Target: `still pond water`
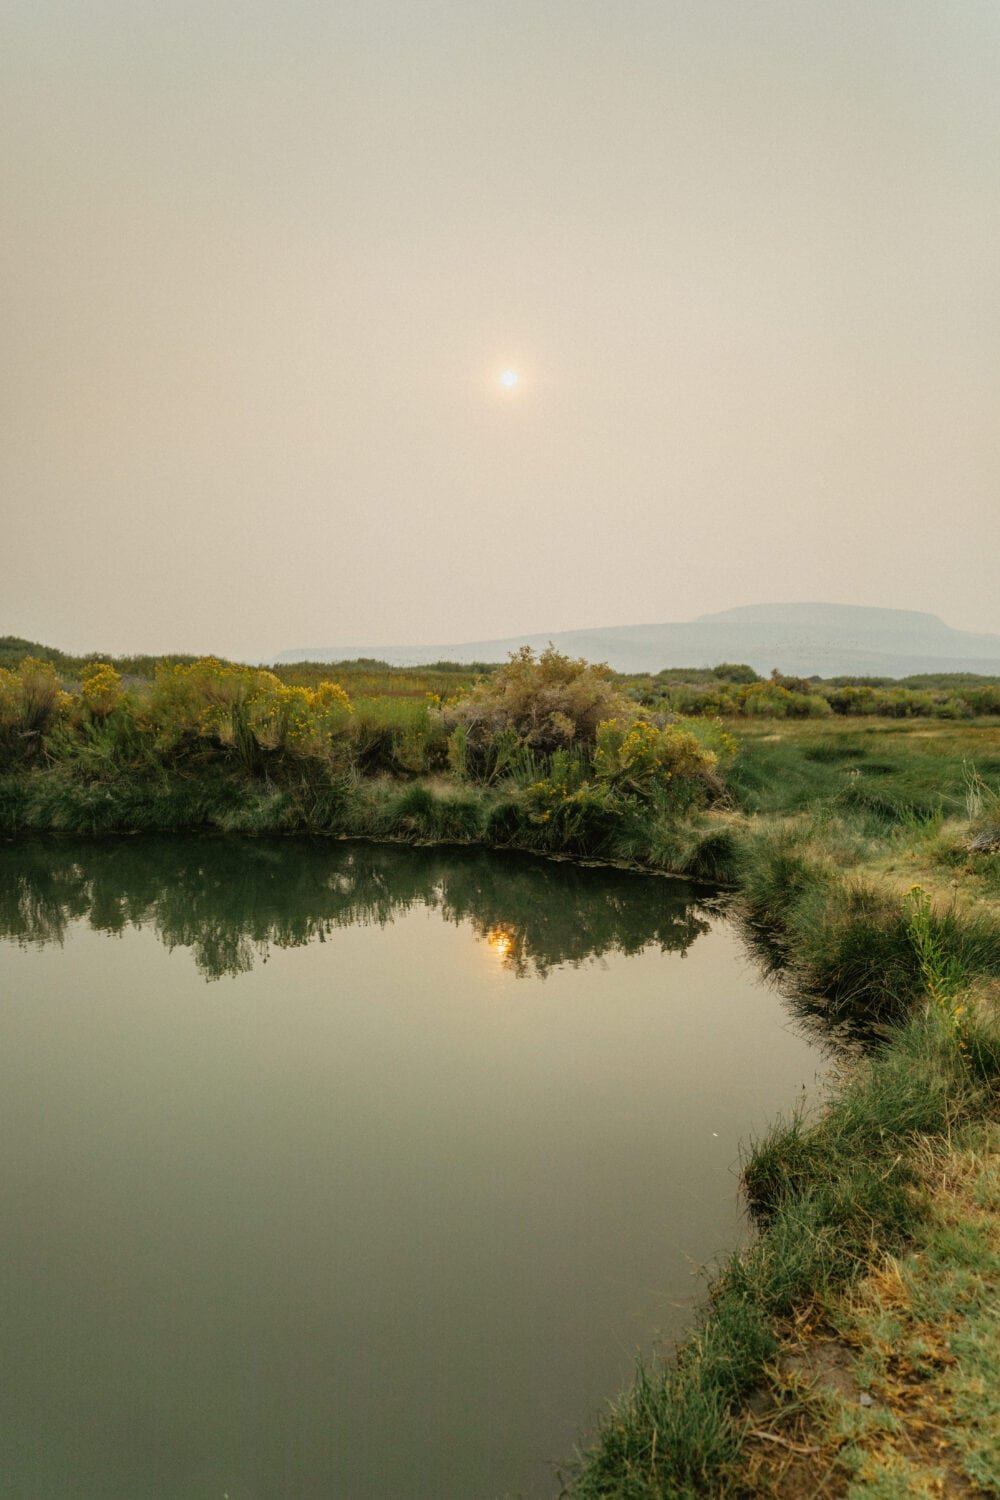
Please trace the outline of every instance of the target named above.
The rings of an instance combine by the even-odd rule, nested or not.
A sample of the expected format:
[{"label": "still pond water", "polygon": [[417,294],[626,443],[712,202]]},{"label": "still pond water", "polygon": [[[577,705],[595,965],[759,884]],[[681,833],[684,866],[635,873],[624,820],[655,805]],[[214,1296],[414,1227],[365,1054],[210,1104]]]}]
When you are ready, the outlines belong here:
[{"label": "still pond water", "polygon": [[746,1235],[736,1187],[740,1144],[814,1084],[825,1055],[758,975],[730,924],[690,888],[675,882],[512,857],[306,843],[250,844],[172,839],[103,845],[34,844],[0,849],[0,1086],[3,1158],[0,1492],[6,1500],[545,1500],[559,1492],[558,1470],[632,1371],[636,1353],[670,1345],[704,1294],[699,1269]]}]

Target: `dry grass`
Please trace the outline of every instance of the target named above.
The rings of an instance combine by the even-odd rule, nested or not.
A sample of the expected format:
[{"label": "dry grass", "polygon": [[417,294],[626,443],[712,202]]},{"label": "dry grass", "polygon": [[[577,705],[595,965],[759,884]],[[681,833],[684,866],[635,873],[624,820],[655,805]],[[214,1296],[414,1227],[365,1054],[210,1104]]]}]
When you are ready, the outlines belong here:
[{"label": "dry grass", "polygon": [[966,1130],[959,1141],[922,1141],[913,1154],[928,1196],[928,1209],[907,1253],[875,1259],[865,1276],[848,1288],[805,1309],[782,1329],[781,1351],[746,1414],[740,1494],[794,1500],[815,1496],[901,1500],[905,1497],[968,1497],[1000,1494],[1000,1126],[989,1122]]}]

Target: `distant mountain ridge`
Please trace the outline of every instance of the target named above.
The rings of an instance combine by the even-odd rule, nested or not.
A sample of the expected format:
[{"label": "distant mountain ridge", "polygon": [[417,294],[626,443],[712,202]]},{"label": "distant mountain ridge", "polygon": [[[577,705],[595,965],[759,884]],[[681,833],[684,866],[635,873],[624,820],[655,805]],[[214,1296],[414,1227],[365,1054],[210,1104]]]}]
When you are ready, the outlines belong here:
[{"label": "distant mountain ridge", "polygon": [[654,672],[669,667],[706,667],[726,661],[746,662],[762,674],[775,668],[786,674],[827,677],[841,675],[901,677],[924,673],[969,672],[1000,676],[1000,635],[955,631],[932,613],[835,604],[796,603],[743,606],[697,617],[689,622],[599,628],[525,635],[501,639],[419,646],[343,646],[285,650],[274,659],[279,663],[373,658],[394,665],[425,665],[438,660],[497,662],[524,644],[541,651],[549,642],[571,656],[604,662],[624,672]]}]

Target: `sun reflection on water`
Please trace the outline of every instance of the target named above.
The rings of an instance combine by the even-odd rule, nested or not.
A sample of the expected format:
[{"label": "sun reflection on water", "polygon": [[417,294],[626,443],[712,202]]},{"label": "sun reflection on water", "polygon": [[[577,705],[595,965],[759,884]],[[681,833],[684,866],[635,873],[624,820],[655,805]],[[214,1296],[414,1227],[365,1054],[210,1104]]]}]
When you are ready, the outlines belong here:
[{"label": "sun reflection on water", "polygon": [[494,927],[487,934],[487,942],[494,953],[502,960],[507,958],[513,947],[513,936],[508,930],[498,927]]}]

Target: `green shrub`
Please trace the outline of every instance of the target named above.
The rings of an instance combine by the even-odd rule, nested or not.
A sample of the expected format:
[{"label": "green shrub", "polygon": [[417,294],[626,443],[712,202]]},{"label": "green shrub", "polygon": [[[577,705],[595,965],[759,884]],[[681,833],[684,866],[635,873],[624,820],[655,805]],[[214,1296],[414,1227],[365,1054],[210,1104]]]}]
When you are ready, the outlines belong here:
[{"label": "green shrub", "polygon": [[599,855],[608,853],[612,842],[621,830],[621,816],[627,804],[608,783],[588,780],[586,776],[586,757],[579,751],[558,750],[551,755],[549,775],[528,786],[524,799],[529,821],[537,830],[537,841],[546,849]]}]

